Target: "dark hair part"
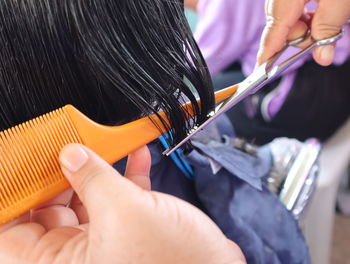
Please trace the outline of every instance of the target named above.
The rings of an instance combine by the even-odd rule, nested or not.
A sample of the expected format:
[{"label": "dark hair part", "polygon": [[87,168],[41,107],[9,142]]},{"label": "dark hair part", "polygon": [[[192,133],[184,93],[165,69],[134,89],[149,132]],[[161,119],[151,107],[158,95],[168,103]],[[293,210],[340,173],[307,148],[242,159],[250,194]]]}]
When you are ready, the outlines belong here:
[{"label": "dark hair part", "polygon": [[[194,124],[202,123],[214,106],[213,90],[208,71],[193,38],[184,15],[183,1],[175,0],[7,0],[0,3],[0,131],[68,104],[72,104],[91,118],[99,123],[116,125],[134,120],[161,110],[165,111],[173,128],[173,144],[182,139]],[[188,122],[185,117],[186,113],[179,105],[188,99],[192,102],[196,117]],[[196,101],[195,94],[201,99],[200,105]]]}]

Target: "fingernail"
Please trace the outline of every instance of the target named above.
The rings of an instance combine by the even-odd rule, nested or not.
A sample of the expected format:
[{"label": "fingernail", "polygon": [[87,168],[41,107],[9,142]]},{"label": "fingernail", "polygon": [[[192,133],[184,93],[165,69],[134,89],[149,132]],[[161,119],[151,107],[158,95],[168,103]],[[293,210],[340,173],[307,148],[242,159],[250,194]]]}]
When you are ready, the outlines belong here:
[{"label": "fingernail", "polygon": [[322,61],[324,64],[328,64],[332,63],[335,51],[335,47],[332,45],[325,45],[327,46],[320,47],[320,52],[319,50],[320,57]]},{"label": "fingernail", "polygon": [[81,169],[87,162],[89,158],[88,154],[85,151],[82,147],[76,144],[72,144],[67,146],[61,151],[61,153],[59,159],[60,162],[62,167],[72,173],[74,173]]}]

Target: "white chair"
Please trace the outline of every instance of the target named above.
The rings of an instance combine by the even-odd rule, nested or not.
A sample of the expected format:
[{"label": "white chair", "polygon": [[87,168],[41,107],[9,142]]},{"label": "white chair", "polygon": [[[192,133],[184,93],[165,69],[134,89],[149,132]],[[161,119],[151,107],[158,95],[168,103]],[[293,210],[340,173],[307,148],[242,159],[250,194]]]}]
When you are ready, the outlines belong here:
[{"label": "white chair", "polygon": [[320,173],[317,185],[313,197],[305,211],[301,221],[301,225],[305,235],[306,240],[309,245],[312,263],[319,264],[330,264],[332,238],[334,219],[336,199],[338,188],[342,177],[345,173],[350,162],[350,117],[347,122],[325,143],[320,158]]}]

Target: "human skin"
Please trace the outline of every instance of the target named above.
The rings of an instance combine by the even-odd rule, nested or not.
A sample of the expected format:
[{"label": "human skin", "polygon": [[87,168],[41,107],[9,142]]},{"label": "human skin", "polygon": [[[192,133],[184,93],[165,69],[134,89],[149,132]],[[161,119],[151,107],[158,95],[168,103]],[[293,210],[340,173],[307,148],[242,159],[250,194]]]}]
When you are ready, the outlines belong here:
[{"label": "human skin", "polygon": [[[318,4],[318,8],[312,16],[305,13],[305,6],[309,0],[266,0],[265,7],[267,22],[262,38],[257,60],[258,65],[262,64],[283,48],[287,40],[294,39],[303,35],[309,26],[311,29],[311,34],[314,39],[319,40],[334,36],[340,32],[342,27],[350,18],[350,0],[317,0]],[[313,56],[316,62],[324,66],[330,65],[333,61],[335,50],[335,45],[328,45],[315,48],[313,52]]]},{"label": "human skin", "polygon": [[195,11],[196,11],[197,6],[198,2],[198,0],[185,0],[184,2],[185,6]]},{"label": "human skin", "polygon": [[25,215],[0,228],[0,263],[17,264],[45,264],[49,263],[58,264],[96,264],[100,263],[109,264],[123,263],[152,264],[163,263],[212,264],[232,264],[245,263],[241,250],[232,241],[228,240],[215,224],[202,212],[188,203],[169,195],[151,191],[149,174],[151,157],[147,147],[142,148],[129,156],[124,178],[104,161],[90,150],[80,144],[72,144],[67,146],[61,151],[60,160],[62,171],[69,181],[77,195],[70,190],[37,208],[29,215]]}]

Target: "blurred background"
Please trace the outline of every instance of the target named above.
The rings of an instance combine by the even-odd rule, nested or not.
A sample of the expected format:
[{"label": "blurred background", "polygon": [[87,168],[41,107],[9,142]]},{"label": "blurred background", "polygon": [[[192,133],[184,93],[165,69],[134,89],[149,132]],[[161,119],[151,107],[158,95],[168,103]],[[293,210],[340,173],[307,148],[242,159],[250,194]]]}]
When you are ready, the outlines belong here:
[{"label": "blurred background", "polygon": [[[310,200],[299,222],[308,243],[313,263],[323,264],[350,264],[350,133],[350,121],[349,117],[350,109],[350,89],[348,73],[350,72],[349,57],[343,56],[344,58],[335,63],[329,70],[318,66],[309,61],[305,61],[294,73],[293,84],[279,107],[279,114],[266,117],[270,113],[264,114],[263,105],[268,103],[272,104],[274,100],[267,101],[267,97],[276,96],[281,90],[281,83],[288,73],[272,86],[265,88],[267,92],[252,97],[250,102],[253,106],[255,112],[261,112],[260,121],[255,117],[249,120],[241,113],[247,111],[247,102],[233,110],[234,114],[228,113],[234,126],[238,128],[239,135],[257,144],[264,143],[265,139],[269,141],[277,136],[285,136],[297,138],[301,141],[314,136],[320,139],[323,145],[320,161],[320,171],[314,194]],[[221,0],[213,4],[208,3],[214,0],[185,0],[186,8],[185,12],[191,28],[208,64],[209,70],[212,75],[215,89],[220,89],[241,81],[249,72],[249,45],[253,54],[256,49],[253,43],[259,41],[256,36],[250,38],[250,43],[245,35],[253,34],[255,22],[257,35],[264,21],[256,22],[263,11],[258,14],[244,13],[244,4],[245,0],[241,0],[242,4],[237,7],[238,11],[221,8],[219,2],[230,2]],[[347,85],[335,83],[332,89],[339,89],[338,93],[332,94],[333,100],[324,92],[321,83],[310,81],[318,76],[328,75],[327,79],[337,78]],[[316,114],[302,118],[296,108],[302,108],[301,113],[309,110],[322,113],[325,106],[321,96],[329,97],[326,102],[332,110],[326,110],[328,115],[323,115],[320,120]],[[348,34],[345,40],[338,45],[350,49],[350,38]],[[293,123],[292,128],[285,124],[284,119],[289,123],[294,119],[301,119],[300,123]],[[257,0],[255,9],[262,8],[262,0]],[[293,90],[302,95],[302,99],[293,97]],[[240,123],[259,124],[254,126],[250,125],[243,127]],[[236,37],[235,44],[231,44],[229,38]],[[235,48],[240,50],[238,55],[232,54]],[[329,82],[324,84],[326,90],[330,88]],[[269,127],[274,127],[274,133],[268,131]],[[259,134],[265,134],[265,138],[259,138]],[[224,59],[231,56],[231,62]],[[255,17],[249,19],[243,15]],[[319,105],[313,101],[322,101]],[[328,132],[321,134],[320,130]],[[332,124],[330,119],[335,120]]]}]

